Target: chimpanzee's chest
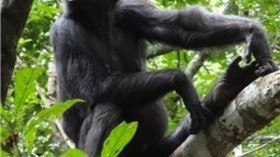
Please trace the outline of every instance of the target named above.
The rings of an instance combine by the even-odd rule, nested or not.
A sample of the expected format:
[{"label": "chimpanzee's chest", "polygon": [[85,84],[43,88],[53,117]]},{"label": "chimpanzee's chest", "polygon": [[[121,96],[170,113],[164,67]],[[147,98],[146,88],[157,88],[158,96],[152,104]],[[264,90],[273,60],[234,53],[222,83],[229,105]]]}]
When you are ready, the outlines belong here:
[{"label": "chimpanzee's chest", "polygon": [[122,65],[124,72],[137,72],[142,71],[146,69],[146,56],[145,51],[146,45],[143,41],[143,40],[139,39],[135,33],[132,33],[128,31],[117,28],[113,28],[111,34],[112,53],[118,58],[118,62]]}]

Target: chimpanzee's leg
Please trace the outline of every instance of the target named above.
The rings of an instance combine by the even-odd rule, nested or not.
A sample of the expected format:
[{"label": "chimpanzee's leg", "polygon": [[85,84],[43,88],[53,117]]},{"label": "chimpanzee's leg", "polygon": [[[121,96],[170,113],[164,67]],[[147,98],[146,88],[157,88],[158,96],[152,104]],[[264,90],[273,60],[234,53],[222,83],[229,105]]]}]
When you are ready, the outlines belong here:
[{"label": "chimpanzee's leg", "polygon": [[201,106],[199,98],[193,85],[191,81],[187,77],[181,70],[161,70],[163,71],[147,72],[139,72],[135,73],[112,76],[105,79],[99,89],[98,88],[100,95],[97,95],[97,102],[105,102],[107,101],[112,102],[123,107],[126,107],[126,105],[138,105],[149,104],[155,101],[167,93],[174,90],[181,96],[186,107],[189,111],[191,115],[192,121],[192,126],[191,133],[197,133],[200,129],[204,127],[207,122],[205,115],[208,115],[208,111]]},{"label": "chimpanzee's leg", "polygon": [[108,136],[111,130],[119,124],[123,119],[121,111],[119,107],[113,104],[109,103],[106,103],[102,104],[98,104],[96,105],[88,116],[83,123],[80,133],[79,146],[78,145],[79,148],[84,150],[89,156],[90,157],[95,157],[101,153],[102,147],[105,140]]}]

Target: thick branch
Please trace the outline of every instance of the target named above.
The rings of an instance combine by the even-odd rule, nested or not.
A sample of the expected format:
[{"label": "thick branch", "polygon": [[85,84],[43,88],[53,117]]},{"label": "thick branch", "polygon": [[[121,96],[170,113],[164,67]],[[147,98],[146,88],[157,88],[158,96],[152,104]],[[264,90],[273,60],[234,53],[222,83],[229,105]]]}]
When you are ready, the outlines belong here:
[{"label": "thick branch", "polygon": [[223,115],[213,122],[210,127],[203,131],[199,134],[190,136],[184,143],[182,146],[183,152],[183,157],[225,157],[231,150],[242,142],[246,138],[258,130],[262,128],[275,118],[280,114],[280,70],[265,77],[260,78],[250,85],[243,90],[235,99],[225,110]]},{"label": "thick branch", "polygon": [[31,7],[33,0],[3,0],[2,4],[1,5],[1,20],[2,18],[1,37],[2,41],[1,48],[1,102],[4,104],[7,93],[8,87],[11,81],[11,77],[13,72],[14,67],[16,58],[16,52],[17,44],[26,21],[31,8]]}]

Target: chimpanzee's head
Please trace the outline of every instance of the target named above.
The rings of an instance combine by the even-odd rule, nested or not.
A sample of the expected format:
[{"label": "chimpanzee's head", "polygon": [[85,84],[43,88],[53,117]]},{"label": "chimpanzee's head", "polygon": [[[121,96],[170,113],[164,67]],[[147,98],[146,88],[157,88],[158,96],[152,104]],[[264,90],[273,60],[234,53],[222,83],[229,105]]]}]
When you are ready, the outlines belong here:
[{"label": "chimpanzee's head", "polygon": [[114,6],[118,0],[63,0],[65,4],[66,3],[71,3],[82,4],[86,4],[100,6]]}]

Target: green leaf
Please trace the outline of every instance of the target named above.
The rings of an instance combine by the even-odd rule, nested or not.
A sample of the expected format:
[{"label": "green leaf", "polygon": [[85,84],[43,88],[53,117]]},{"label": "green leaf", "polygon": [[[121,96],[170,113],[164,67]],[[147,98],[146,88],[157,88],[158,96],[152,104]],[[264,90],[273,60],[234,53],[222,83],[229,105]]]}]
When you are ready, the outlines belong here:
[{"label": "green leaf", "polygon": [[0,142],[2,143],[8,138],[11,133],[12,132],[5,127],[1,125],[0,128],[0,135],[1,133],[0,138]]},{"label": "green leaf", "polygon": [[20,37],[18,45],[19,44],[21,45],[32,42],[32,39],[27,39],[21,38]]},{"label": "green leaf", "polygon": [[70,149],[68,150],[64,153],[61,155],[59,156],[62,157],[87,157],[87,155],[82,151],[78,149]]},{"label": "green leaf", "polygon": [[10,119],[11,115],[10,116],[9,111],[5,109],[2,105],[1,103],[0,108],[0,116],[1,114],[0,119],[1,119],[0,134],[0,141],[1,143],[5,141],[10,135],[13,131],[9,129],[13,129],[10,127],[11,123],[9,126],[10,121],[11,117]]},{"label": "green leaf", "polygon": [[277,13],[277,9],[276,6],[269,6],[267,10],[270,14],[274,14]]},{"label": "green leaf", "polygon": [[0,148],[0,156],[3,157],[8,157],[9,155],[9,153],[5,151]]},{"label": "green leaf", "polygon": [[26,69],[19,70],[15,76],[15,117],[17,120],[18,113],[22,108],[23,105],[25,101],[31,93],[35,93],[35,81],[42,72],[44,70],[41,68],[24,68]]},{"label": "green leaf", "polygon": [[103,149],[101,153],[101,157],[117,157],[119,154],[127,144],[132,138],[137,130],[138,122],[127,123],[123,122],[122,123],[112,130],[109,136],[105,141],[103,145]]},{"label": "green leaf", "polygon": [[5,109],[1,103],[0,108],[1,120],[3,120],[7,123],[11,122],[9,121],[11,120],[7,117],[10,117],[10,115],[8,111],[8,110]]},{"label": "green leaf", "polygon": [[29,121],[24,131],[24,143],[29,152],[30,152],[33,146],[34,137],[36,137],[36,130],[37,132],[36,126],[45,120],[49,120],[53,121],[58,118],[68,109],[73,105],[76,103],[80,102],[84,102],[84,101],[77,99],[73,100],[69,100],[63,103],[58,103],[47,109],[44,109],[44,110],[40,112],[30,120]]}]

